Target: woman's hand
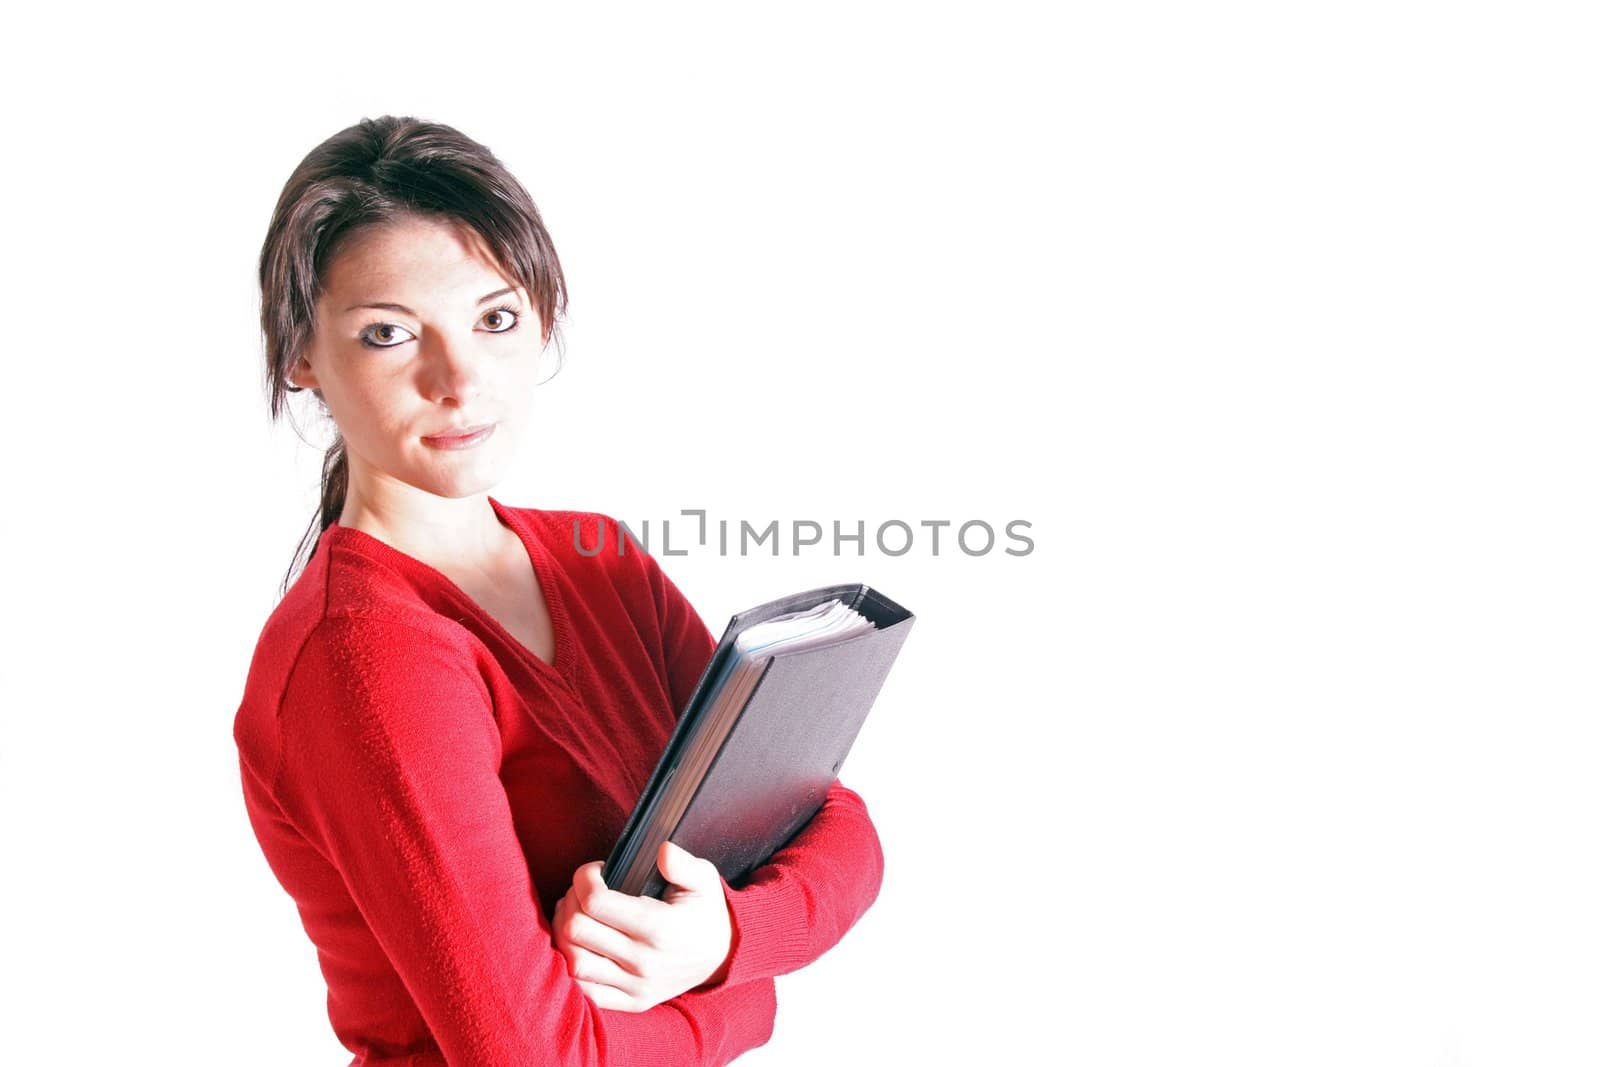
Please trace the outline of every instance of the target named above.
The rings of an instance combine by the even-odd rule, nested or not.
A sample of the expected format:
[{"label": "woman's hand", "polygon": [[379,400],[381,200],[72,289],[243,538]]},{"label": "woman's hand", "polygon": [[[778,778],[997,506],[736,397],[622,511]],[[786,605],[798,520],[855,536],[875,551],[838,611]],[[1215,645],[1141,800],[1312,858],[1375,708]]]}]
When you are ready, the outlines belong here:
[{"label": "woman's hand", "polygon": [[604,861],[591,861],[576,870],[572,886],[557,905],[552,921],[554,942],[581,988],[599,1007],[639,1013],[688,990],[725,976],[732,940],[732,919],[716,866],[669,842],[662,842],[657,864],[668,885],[663,901],[621,893],[606,887],[601,877]]}]

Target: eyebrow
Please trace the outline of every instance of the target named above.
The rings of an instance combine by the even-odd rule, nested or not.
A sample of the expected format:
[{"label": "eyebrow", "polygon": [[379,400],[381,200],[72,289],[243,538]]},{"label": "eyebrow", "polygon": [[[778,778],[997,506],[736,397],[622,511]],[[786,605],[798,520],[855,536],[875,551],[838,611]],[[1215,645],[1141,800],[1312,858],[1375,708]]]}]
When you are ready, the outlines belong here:
[{"label": "eyebrow", "polygon": [[[364,308],[396,311],[410,315],[417,314],[409,308],[401,304],[384,302],[369,303],[353,305],[345,310],[347,312]],[[485,295],[476,302],[480,305],[498,297],[515,292],[516,286],[508,286]]]}]

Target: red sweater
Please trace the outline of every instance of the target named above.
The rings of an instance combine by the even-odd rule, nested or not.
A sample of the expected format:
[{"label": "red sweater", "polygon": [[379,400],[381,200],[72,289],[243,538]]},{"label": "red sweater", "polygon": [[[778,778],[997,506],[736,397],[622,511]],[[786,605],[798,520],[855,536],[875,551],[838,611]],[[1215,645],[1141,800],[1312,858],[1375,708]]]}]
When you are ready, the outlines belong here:
[{"label": "red sweater", "polygon": [[[727,976],[638,1014],[597,1008],[582,992],[553,943],[548,919],[581,864],[608,856],[716,642],[711,632],[653,558],[631,542],[619,557],[616,520],[593,513],[512,508],[489,498],[496,513],[524,542],[548,602],[555,633],[554,665],[537,658],[442,573],[364,532],[334,524],[324,531],[310,563],[268,619],[259,638],[234,726],[248,815],[271,870],[296,903],[326,979],[330,1022],[357,1065],[721,1065],[770,1038],[776,1005],[773,978],[810,963],[837,942],[876,898],[882,875],[881,846],[860,796],[836,782],[810,825],[737,889],[724,884],[734,922],[733,950]],[[574,520],[587,550],[605,525],[605,552],[587,557],[574,546]]]}]

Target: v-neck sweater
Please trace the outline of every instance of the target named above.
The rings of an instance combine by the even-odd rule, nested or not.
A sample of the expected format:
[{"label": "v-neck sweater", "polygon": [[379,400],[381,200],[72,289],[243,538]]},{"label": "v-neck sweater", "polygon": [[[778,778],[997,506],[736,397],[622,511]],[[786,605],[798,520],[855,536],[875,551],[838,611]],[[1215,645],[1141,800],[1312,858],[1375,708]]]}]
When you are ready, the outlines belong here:
[{"label": "v-neck sweater", "polygon": [[554,625],[554,661],[540,659],[440,571],[362,531],[333,523],[261,631],[234,723],[246,812],[270,868],[296,905],[326,981],[329,1019],[353,1065],[721,1065],[770,1039],[776,1007],[774,977],[807,965],[836,943],[875,900],[883,876],[881,845],[861,797],[836,781],[815,817],[788,845],[737,887],[722,881],[735,931],[726,976],[639,1013],[598,1008],[582,991],[553,943],[549,919],[579,865],[608,855],[717,643],[702,619],[654,559],[603,513],[509,507],[490,497],[489,504],[526,547]]}]

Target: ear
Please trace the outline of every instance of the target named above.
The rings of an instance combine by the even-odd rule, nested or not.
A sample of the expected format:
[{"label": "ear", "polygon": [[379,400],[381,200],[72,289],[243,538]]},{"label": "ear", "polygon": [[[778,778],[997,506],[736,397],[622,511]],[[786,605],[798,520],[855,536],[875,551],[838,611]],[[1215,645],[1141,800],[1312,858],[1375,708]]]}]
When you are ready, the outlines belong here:
[{"label": "ear", "polygon": [[319,389],[319,385],[314,372],[309,362],[302,355],[290,369],[287,375],[288,383],[299,388],[313,390]]}]

